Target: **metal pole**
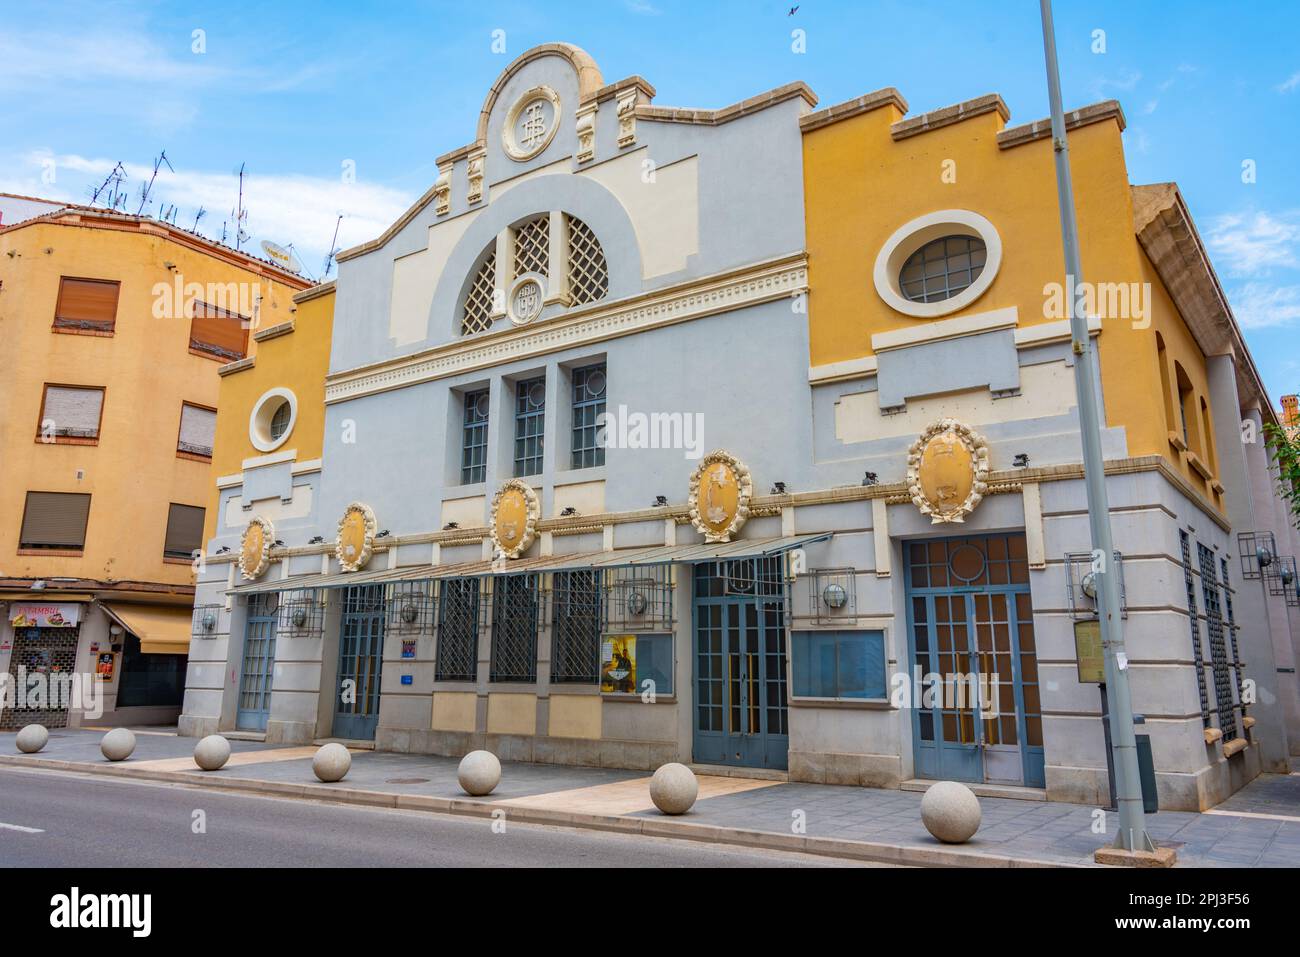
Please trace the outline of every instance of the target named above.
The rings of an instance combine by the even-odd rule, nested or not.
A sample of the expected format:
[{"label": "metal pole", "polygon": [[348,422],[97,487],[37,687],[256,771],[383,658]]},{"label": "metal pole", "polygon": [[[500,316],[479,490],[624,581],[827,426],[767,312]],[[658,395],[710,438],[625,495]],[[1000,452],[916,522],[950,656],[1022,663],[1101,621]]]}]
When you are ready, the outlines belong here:
[{"label": "metal pole", "polygon": [[1064,115],[1062,107],[1051,0],[1040,0],[1066,276],[1066,295],[1072,308],[1070,321],[1090,527],[1098,590],[1098,615],[1104,654],[1116,791],[1120,821],[1115,847],[1128,850],[1149,851],[1155,847],[1146,829],[1140,779],[1117,576],[1113,574],[1114,556],[1102,451],[1100,402],[1095,383],[1096,359],[1078,290],[1084,289]]}]

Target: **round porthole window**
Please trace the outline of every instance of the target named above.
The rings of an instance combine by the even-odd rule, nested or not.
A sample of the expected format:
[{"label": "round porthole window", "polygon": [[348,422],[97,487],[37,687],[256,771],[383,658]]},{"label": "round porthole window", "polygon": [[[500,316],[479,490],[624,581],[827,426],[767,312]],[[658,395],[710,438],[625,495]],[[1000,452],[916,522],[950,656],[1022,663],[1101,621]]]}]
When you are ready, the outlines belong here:
[{"label": "round porthole window", "polygon": [[260,452],[271,452],[282,446],[292,433],[296,421],[297,399],[291,390],[278,388],[264,393],[255,404],[249,420],[249,435],[251,444]]},{"label": "round porthole window", "polygon": [[977,213],[965,210],[943,210],[915,219],[896,230],[878,253],[873,272],[874,285],[878,294],[893,310],[918,318],[934,318],[961,310],[979,298],[991,285],[1000,267],[1002,252],[1000,237],[990,221]]}]

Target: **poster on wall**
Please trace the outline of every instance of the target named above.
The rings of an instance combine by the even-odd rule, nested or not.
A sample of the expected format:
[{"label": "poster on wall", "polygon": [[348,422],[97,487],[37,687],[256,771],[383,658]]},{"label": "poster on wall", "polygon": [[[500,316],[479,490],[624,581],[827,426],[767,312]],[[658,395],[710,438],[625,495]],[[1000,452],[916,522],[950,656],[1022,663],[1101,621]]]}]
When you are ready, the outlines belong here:
[{"label": "poster on wall", "polygon": [[607,635],[603,637],[601,651],[601,692],[606,693],[636,693],[636,635],[624,635]]},{"label": "poster on wall", "polygon": [[97,656],[95,673],[98,681],[105,682],[112,682],[114,675],[117,654],[110,652],[103,652]]},{"label": "poster on wall", "polygon": [[81,605],[76,603],[41,603],[20,602],[10,605],[10,624],[16,628],[73,628],[78,627]]}]

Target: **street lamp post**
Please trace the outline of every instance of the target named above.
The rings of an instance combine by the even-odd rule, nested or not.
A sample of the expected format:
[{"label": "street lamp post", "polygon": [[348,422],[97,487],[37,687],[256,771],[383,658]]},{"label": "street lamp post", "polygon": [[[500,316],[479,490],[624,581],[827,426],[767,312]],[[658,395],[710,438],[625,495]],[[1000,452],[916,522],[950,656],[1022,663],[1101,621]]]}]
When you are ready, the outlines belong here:
[{"label": "street lamp post", "polygon": [[1066,295],[1070,305],[1070,323],[1090,528],[1097,584],[1097,604],[1110,706],[1110,724],[1119,824],[1114,848],[1132,852],[1152,852],[1156,850],[1146,828],[1120,604],[1118,576],[1114,574],[1113,547],[1101,441],[1101,410],[1095,380],[1097,361],[1079,291],[1085,288],[1082,279],[1078,235],[1050,0],[1040,0],[1062,235],[1066,272]]}]

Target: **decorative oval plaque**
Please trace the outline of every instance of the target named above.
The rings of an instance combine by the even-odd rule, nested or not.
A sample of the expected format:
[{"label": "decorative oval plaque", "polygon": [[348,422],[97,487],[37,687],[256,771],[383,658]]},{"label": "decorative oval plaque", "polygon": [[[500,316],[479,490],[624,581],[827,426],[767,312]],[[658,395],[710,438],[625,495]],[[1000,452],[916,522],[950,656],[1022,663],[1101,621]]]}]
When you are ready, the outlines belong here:
[{"label": "decorative oval plaque", "polygon": [[270,561],[270,550],[275,540],[275,533],[271,521],[261,517],[255,517],[249,523],[242,534],[238,559],[238,568],[245,579],[254,580],[260,577],[266,570]]},{"label": "decorative oval plaque", "polygon": [[743,526],[749,515],[749,506],[752,495],[752,479],[748,468],[738,459],[724,450],[716,450],[703,458],[691,477],[689,501],[691,521],[695,528],[704,534],[706,543],[728,542]]},{"label": "decorative oval plaque", "polygon": [[336,540],[336,557],[343,571],[352,572],[364,568],[373,554],[373,544],[377,526],[376,519],[373,511],[367,504],[356,502],[348,506],[339,522]]},{"label": "decorative oval plaque", "polygon": [[920,511],[931,517],[932,524],[947,523],[961,523],[979,504],[987,490],[986,480],[989,468],[989,451],[985,438],[955,419],[945,418],[927,428],[910,448],[908,458],[908,476],[909,494]]},{"label": "decorative oval plaque", "polygon": [[521,479],[510,479],[500,487],[493,499],[491,515],[491,537],[495,553],[513,559],[520,557],[533,542],[536,532],[536,524],[540,516],[540,502],[534,489]]}]

